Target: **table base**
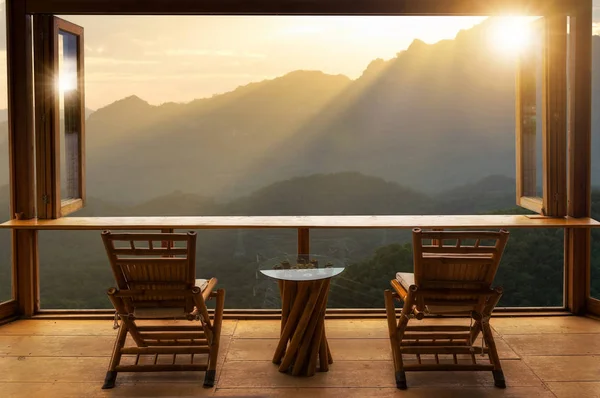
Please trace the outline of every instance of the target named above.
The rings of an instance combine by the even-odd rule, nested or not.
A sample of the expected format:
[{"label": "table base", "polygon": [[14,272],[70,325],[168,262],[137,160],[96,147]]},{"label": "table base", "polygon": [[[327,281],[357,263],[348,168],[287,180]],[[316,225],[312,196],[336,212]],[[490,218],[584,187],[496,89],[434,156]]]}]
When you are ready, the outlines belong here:
[{"label": "table base", "polygon": [[295,376],[312,376],[316,373],[318,360],[320,372],[326,372],[333,361],[325,334],[324,321],[330,282],[330,278],[313,281],[278,281],[282,302],[281,333],[279,342],[273,358],[273,363],[278,364],[280,372],[289,372]]}]

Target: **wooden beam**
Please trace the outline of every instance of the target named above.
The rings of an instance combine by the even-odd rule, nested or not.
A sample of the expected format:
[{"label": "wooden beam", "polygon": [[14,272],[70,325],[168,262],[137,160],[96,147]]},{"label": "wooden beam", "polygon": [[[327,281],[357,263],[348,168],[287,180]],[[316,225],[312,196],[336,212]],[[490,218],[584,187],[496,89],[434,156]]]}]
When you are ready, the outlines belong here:
[{"label": "wooden beam", "polygon": [[522,196],[517,201],[517,205],[518,205],[526,209],[530,210],[539,214],[544,214],[544,208],[543,199],[539,197],[532,197]]},{"label": "wooden beam", "polygon": [[418,227],[428,229],[445,228],[485,229],[496,228],[600,228],[600,222],[589,218],[553,218],[536,215],[478,215],[388,216],[249,216],[147,217],[68,217],[52,220],[13,220],[0,224],[0,228],[40,230],[101,230],[105,229],[124,230],[158,230],[170,228],[175,229],[228,229],[251,228],[261,229],[278,228],[306,229],[348,228],[352,229],[387,228],[410,229]]},{"label": "wooden beam", "polygon": [[299,255],[305,255],[305,256],[310,254],[310,230],[307,228],[298,228],[298,232],[297,253]]},{"label": "wooden beam", "polygon": [[60,188],[53,181],[57,181],[60,170],[60,137],[55,133],[55,126],[59,123],[53,119],[58,111],[55,111],[57,101],[54,101],[55,93],[55,86],[53,54],[54,52],[52,36],[53,32],[53,17],[49,15],[35,15],[33,21],[35,34],[33,39],[34,45],[34,56],[36,61],[34,66],[35,82],[35,121],[36,157],[37,217],[41,219],[48,219],[55,218],[55,208],[60,207]]},{"label": "wooden beam", "polygon": [[[589,217],[591,213],[591,107],[592,93],[591,89],[592,79],[592,0],[580,0],[574,16],[570,20],[570,53],[569,66],[570,78],[568,136],[568,158],[569,164],[568,187],[568,215],[572,217]],[[589,296],[589,282],[591,241],[589,229],[568,229],[565,233],[566,242],[565,263],[565,271],[567,308],[577,315],[585,311],[587,297]]]},{"label": "wooden beam", "polygon": [[552,16],[545,18],[543,66],[542,99],[542,128],[543,184],[543,207],[544,215],[555,217],[564,217],[567,213],[567,82],[567,18],[563,16]]},{"label": "wooden beam", "polygon": [[9,301],[1,303],[0,306],[0,321],[12,317],[17,313],[18,313],[18,308],[17,301],[15,300],[9,300]]},{"label": "wooden beam", "polygon": [[[30,219],[35,217],[34,137],[33,124],[32,48],[31,27],[31,17],[26,14],[25,1],[15,0],[6,0],[8,96],[9,162],[11,197],[11,218]],[[37,251],[37,231],[14,230],[12,235],[13,243],[13,278],[15,278],[16,297],[20,313],[26,316],[32,316],[38,307],[38,295],[37,276],[38,272]]]},{"label": "wooden beam", "polygon": [[573,1],[557,0],[389,0],[257,0],[251,1],[235,0],[85,0],[27,0],[27,13],[65,14],[74,14],[156,15],[225,14],[286,15],[359,15],[363,14],[380,15],[390,14],[395,15],[487,15],[516,14],[537,16],[558,13],[567,13],[572,6]]}]

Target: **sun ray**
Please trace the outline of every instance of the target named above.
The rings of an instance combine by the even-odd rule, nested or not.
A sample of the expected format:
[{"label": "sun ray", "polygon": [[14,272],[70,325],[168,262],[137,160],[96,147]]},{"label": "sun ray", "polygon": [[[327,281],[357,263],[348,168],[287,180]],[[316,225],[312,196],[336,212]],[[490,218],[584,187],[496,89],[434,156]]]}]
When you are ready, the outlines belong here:
[{"label": "sun ray", "polygon": [[490,36],[491,42],[491,46],[502,53],[510,55],[516,55],[527,50],[533,41],[532,19],[520,17],[501,17],[495,19]]}]

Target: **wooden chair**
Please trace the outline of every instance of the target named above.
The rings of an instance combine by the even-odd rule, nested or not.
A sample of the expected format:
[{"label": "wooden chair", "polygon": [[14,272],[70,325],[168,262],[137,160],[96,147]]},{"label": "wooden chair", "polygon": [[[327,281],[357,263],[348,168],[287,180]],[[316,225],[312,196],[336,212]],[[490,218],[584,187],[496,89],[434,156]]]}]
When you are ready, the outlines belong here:
[{"label": "wooden chair", "polygon": [[[223,314],[225,293],[223,289],[212,291],[218,281],[215,277],[209,280],[195,279],[196,233],[114,233],[104,230],[102,237],[117,284],[117,288],[109,288],[108,295],[116,311],[115,325],[118,317],[121,321],[103,389],[113,388],[118,372],[201,371],[205,371],[204,387],[212,387],[214,382]],[[212,320],[204,301],[216,297],[216,307]],[[184,325],[166,320],[183,319],[194,323],[190,325]],[[125,346],[128,334],[136,346]],[[144,320],[144,325],[138,324],[137,320]]]},{"label": "wooden chair", "polygon": [[[391,283],[394,291],[385,290],[385,303],[395,371],[396,384],[399,389],[407,389],[405,371],[492,371],[496,388],[505,388],[505,381],[489,322],[492,313],[502,294],[502,288],[491,288],[499,263],[509,237],[509,231],[487,232],[422,231],[416,227],[413,232],[414,273],[398,273]],[[410,318],[423,319],[426,314],[439,315],[448,315],[470,319],[470,325],[431,325],[407,326]],[[398,321],[394,303],[395,298],[404,302]],[[404,361],[407,355],[415,355],[411,364]],[[475,353],[485,357],[484,363],[479,363]],[[477,343],[477,337],[482,331],[482,343]]]}]

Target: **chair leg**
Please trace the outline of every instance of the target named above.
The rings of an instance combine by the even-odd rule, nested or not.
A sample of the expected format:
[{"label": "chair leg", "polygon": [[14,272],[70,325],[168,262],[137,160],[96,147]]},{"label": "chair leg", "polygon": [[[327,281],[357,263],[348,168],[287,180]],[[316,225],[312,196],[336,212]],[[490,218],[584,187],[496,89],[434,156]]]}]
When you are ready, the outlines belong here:
[{"label": "chair leg", "polygon": [[494,386],[502,389],[506,388],[506,385],[504,375],[502,370],[498,370],[493,370],[492,372],[494,379]]},{"label": "chair leg", "polygon": [[222,289],[217,290],[216,304],[213,322],[213,330],[208,363],[208,367],[206,371],[205,378],[203,386],[207,388],[213,388],[216,376],[216,369],[218,358],[220,338],[223,314],[224,306],[225,291]]},{"label": "chair leg", "polygon": [[112,371],[108,370],[106,374],[104,383],[102,387],[102,389],[110,389],[114,388],[116,380],[117,375],[117,371]]},{"label": "chair leg", "polygon": [[398,361],[399,365],[395,375],[397,388],[403,390],[407,390],[407,384],[405,372],[403,363],[402,354],[400,350],[400,345],[405,331],[408,323],[408,317],[402,315],[398,325],[398,329],[397,336],[398,342],[396,346]]},{"label": "chair leg", "polygon": [[109,366],[102,389],[110,389],[114,387],[116,382],[117,374],[116,367],[119,365],[121,357],[121,350],[125,343],[128,329],[125,322],[121,322],[120,326],[115,343]]},{"label": "chair leg", "polygon": [[491,328],[488,321],[483,321],[485,322],[481,322],[481,327],[483,335],[485,342],[488,347],[488,351],[489,355],[491,361],[494,366],[494,370],[492,371],[494,382],[495,387],[502,388],[506,388],[506,384],[501,365],[499,357],[493,336]]},{"label": "chair leg", "polygon": [[395,374],[395,379],[397,388],[401,390],[406,390],[407,386],[406,375],[404,371],[396,371]]},{"label": "chair leg", "polygon": [[205,376],[203,387],[208,388],[210,388],[214,387],[214,384],[216,376],[216,369],[212,369],[214,370],[207,370]]},{"label": "chair leg", "polygon": [[[400,342],[396,320],[395,308],[393,300],[393,294],[390,290],[386,290],[384,293],[386,312],[388,323],[388,327],[395,371],[396,388],[403,390],[407,389],[406,377],[403,365],[402,356],[400,349]],[[402,317],[401,322],[405,318]]]}]

